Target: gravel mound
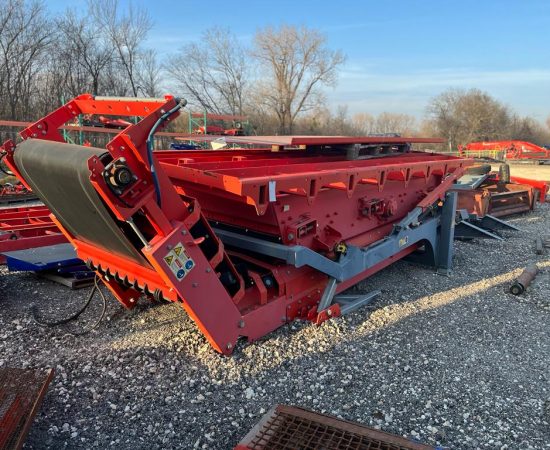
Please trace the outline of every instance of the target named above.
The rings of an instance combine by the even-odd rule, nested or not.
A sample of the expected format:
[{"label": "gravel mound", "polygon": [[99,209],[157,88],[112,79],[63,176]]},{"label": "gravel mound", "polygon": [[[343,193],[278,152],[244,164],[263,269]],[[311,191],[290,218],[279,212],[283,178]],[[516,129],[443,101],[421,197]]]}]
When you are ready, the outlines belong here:
[{"label": "gravel mound", "polygon": [[[29,310],[34,303],[44,318],[64,317],[84,302],[88,290],[74,292],[26,273],[9,273],[0,267],[0,366],[29,367],[55,367],[56,375],[30,433],[26,448],[116,449],[192,448],[231,449],[273,404],[284,403],[310,408],[429,443],[456,449],[550,449],[550,257],[534,253],[534,237],[550,234],[550,205],[546,204],[529,214],[510,220],[523,231],[507,233],[504,242],[488,241],[455,242],[454,272],[449,278],[435,274],[432,270],[400,261],[351,289],[356,292],[383,291],[376,302],[343,318],[332,320],[319,327],[304,323],[289,324],[256,343],[239,345],[231,358],[215,354],[183,310],[175,305],[141,305],[129,313],[110,298],[106,318],[97,330],[83,337],[70,336],[59,329],[41,328],[34,323]],[[517,298],[508,293],[508,286],[527,264],[537,262],[542,271],[525,294]],[[83,319],[83,325],[97,317],[101,306],[98,300]]]}]

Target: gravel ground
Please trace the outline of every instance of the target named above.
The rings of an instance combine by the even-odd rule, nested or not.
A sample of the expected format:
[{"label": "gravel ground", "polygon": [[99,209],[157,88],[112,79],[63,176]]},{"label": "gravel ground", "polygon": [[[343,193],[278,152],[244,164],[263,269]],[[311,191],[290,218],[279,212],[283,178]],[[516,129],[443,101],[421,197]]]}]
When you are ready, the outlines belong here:
[{"label": "gravel ground", "polygon": [[[72,291],[29,274],[0,272],[0,366],[55,367],[56,375],[30,433],[26,448],[110,448],[124,449],[183,448],[231,449],[273,404],[284,403],[315,409],[425,442],[455,449],[550,449],[550,258],[534,254],[533,239],[540,234],[550,235],[550,205],[543,205],[535,212],[511,220],[524,231],[506,234],[506,241],[455,242],[455,272],[449,277],[437,275],[431,270],[400,261],[353,289],[364,292],[379,288],[384,292],[377,302],[346,317],[333,320],[317,327],[302,322],[285,326],[259,342],[240,345],[231,358],[215,354],[184,312],[175,305],[141,306],[129,313],[110,298],[106,320],[92,333],[78,338],[65,334],[59,329],[43,329],[33,323],[29,310],[34,302],[45,317],[62,316],[76,309],[88,292]],[[507,293],[508,285],[527,264],[537,262],[542,271],[526,294],[518,298]],[[91,321],[99,312],[99,301],[87,315]]]}]

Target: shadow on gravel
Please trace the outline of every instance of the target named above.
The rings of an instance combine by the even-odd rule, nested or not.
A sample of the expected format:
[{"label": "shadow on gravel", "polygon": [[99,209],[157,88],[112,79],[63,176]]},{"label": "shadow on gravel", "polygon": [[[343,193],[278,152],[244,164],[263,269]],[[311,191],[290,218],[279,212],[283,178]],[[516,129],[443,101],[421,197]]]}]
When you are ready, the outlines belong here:
[{"label": "shadow on gravel", "polygon": [[[431,270],[422,269],[405,262],[398,262],[392,267],[388,268],[349,290],[354,293],[365,293],[374,289],[382,289],[382,294],[377,302],[350,315],[353,326],[348,326],[346,319],[339,319],[328,322],[320,327],[307,323],[297,323],[287,324],[254,343],[249,343],[243,340],[237,345],[232,357],[226,358],[214,355],[223,360],[243,357],[262,346],[282,339],[296,341],[303,339],[302,335],[307,334],[309,339],[326,335],[334,323],[345,328],[338,342],[360,339],[373,332],[379,331],[411,316],[423,313],[475,295],[480,295],[485,291],[501,286],[502,292],[506,291],[505,285],[521,274],[522,266],[493,277],[485,277],[480,273],[473,282],[464,284],[458,279],[443,277],[433,274],[431,286],[434,292],[428,295],[417,296],[413,289],[403,298],[395,298],[392,291],[386,285],[388,278],[395,279],[396,284],[403,277],[404,267],[416,271],[423,270],[422,276],[430,278]],[[181,307],[170,304],[151,305],[146,303],[141,303],[132,311],[120,309],[111,314],[107,327],[110,331],[102,335],[102,326],[96,332],[104,345],[118,351],[123,351],[138,347],[176,351],[180,357],[201,365],[209,366],[202,360],[211,358],[213,352],[203,335]],[[273,368],[281,363],[278,358],[273,358],[265,364],[256,368],[256,373]],[[550,267],[550,261],[539,263],[541,269]],[[323,347],[323,353],[331,350],[334,343]],[[288,359],[299,358],[297,355],[288,355]],[[313,354],[320,350],[312,349],[307,352]],[[423,287],[420,291],[425,294],[427,288]]]}]

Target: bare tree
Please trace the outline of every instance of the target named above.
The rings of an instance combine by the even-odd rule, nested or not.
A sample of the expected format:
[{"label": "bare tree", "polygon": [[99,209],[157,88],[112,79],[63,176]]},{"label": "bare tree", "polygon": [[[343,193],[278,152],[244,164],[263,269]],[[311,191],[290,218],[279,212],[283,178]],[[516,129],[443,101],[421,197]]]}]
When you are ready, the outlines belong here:
[{"label": "bare tree", "polygon": [[45,62],[46,52],[53,38],[53,28],[42,3],[35,1],[28,2],[24,0],[4,0],[0,6],[0,57],[0,113],[13,119],[28,118],[32,110],[31,105],[34,88],[33,80],[41,67]]},{"label": "bare tree", "polygon": [[190,43],[181,48],[179,52],[169,58],[165,66],[166,70],[174,81],[177,89],[187,96],[191,104],[196,103],[207,111],[219,114],[228,113],[236,115],[243,115],[245,97],[249,82],[249,64],[244,47],[229,30],[216,28],[208,30],[203,34],[199,42]]},{"label": "bare tree", "polygon": [[139,83],[138,90],[140,90],[145,97],[158,97],[160,94],[160,86],[162,78],[161,75],[161,67],[157,60],[155,51],[148,49],[143,51],[140,60],[137,70]]},{"label": "bare tree", "polygon": [[354,126],[360,134],[368,135],[371,134],[398,134],[403,136],[408,135],[412,135],[416,133],[416,117],[405,114],[383,112],[376,116],[366,113],[359,113],[354,115],[352,119]]},{"label": "bare tree", "polygon": [[550,130],[545,127],[538,121],[531,117],[525,117],[513,116],[510,131],[510,138],[517,140],[521,140],[535,143],[541,145],[546,145],[550,143]]},{"label": "bare tree", "polygon": [[139,92],[139,66],[143,56],[142,45],[152,26],[152,21],[147,11],[129,3],[127,11],[120,12],[118,0],[89,0],[88,5],[91,14],[107,37],[109,43],[114,50],[120,65],[127,78],[132,95],[137,97]]},{"label": "bare tree", "polygon": [[509,137],[512,123],[512,115],[509,109],[486,93],[476,89],[467,91],[459,90],[449,90],[432,99],[428,107],[428,112],[432,121],[435,132],[448,140],[449,148],[453,149],[460,144],[465,144],[472,141],[502,139]]},{"label": "bare tree", "polygon": [[269,27],[256,33],[254,55],[264,68],[267,74],[258,84],[259,92],[264,104],[278,117],[280,133],[292,133],[294,122],[298,115],[318,105],[321,97],[320,86],[325,85],[333,85],[336,81],[338,68],[344,61],[344,55],[339,51],[332,51],[326,45],[326,37],[317,30],[305,27],[283,26],[277,29]]},{"label": "bare tree", "polygon": [[83,73],[82,80],[73,84],[73,95],[79,92],[90,92],[95,95],[99,94],[102,75],[105,68],[112,63],[114,50],[102,36],[99,28],[93,18],[88,15],[79,18],[74,11],[68,10],[57,22],[59,34],[59,47],[62,53],[63,60],[72,62],[68,76],[74,76]]}]

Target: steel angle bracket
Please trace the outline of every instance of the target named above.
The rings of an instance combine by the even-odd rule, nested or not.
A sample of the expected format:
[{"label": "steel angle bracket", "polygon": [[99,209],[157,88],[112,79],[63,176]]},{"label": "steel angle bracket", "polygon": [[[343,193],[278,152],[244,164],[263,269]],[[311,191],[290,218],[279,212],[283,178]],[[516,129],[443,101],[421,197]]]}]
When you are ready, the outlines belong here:
[{"label": "steel angle bracket", "polygon": [[455,239],[464,239],[483,238],[487,238],[499,240],[504,240],[502,237],[492,232],[474,224],[468,221],[461,221],[455,225]]},{"label": "steel angle bracket", "polygon": [[485,216],[479,219],[482,227],[491,230],[504,230],[523,231],[518,227],[491,215],[487,214]]}]

